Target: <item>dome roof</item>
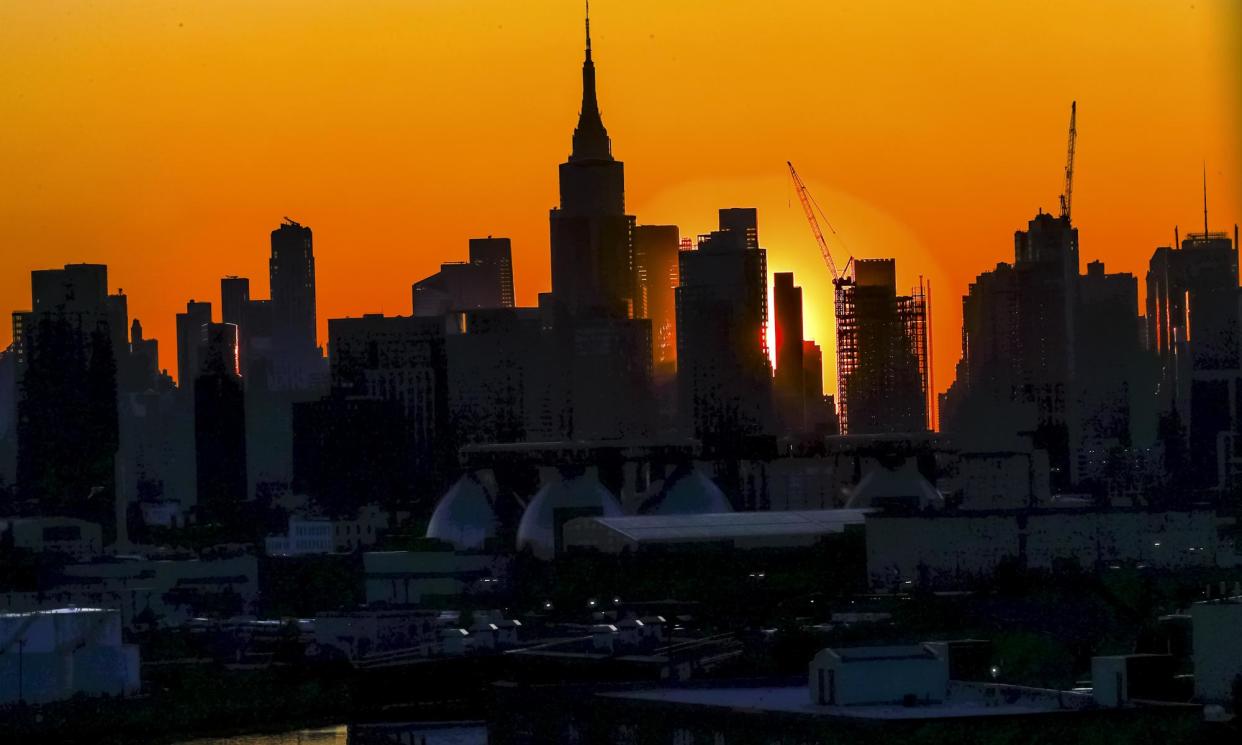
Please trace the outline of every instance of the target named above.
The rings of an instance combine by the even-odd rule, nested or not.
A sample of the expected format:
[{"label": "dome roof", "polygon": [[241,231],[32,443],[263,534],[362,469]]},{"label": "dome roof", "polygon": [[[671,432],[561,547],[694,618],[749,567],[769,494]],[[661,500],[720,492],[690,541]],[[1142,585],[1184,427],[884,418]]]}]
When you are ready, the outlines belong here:
[{"label": "dome roof", "polygon": [[943,497],[918,470],[914,459],[907,458],[896,468],[890,468],[883,465],[876,465],[859,481],[852,491],[846,507],[852,509],[899,507],[914,509],[938,508],[943,506]]},{"label": "dome roof", "polygon": [[700,471],[692,466],[680,466],[666,480],[657,494],[646,501],[640,508],[641,514],[662,515],[725,513],[733,511],[731,504],[720,488]]},{"label": "dome roof", "polygon": [[616,499],[599,481],[594,475],[586,474],[546,484],[540,489],[524,511],[517,531],[517,549],[521,551],[529,546],[536,557],[548,559],[554,558],[556,542],[555,531],[557,510],[576,511],[578,517],[591,515],[613,517],[623,515],[622,510]]},{"label": "dome roof", "polygon": [[496,536],[499,521],[492,505],[491,496],[486,488],[474,474],[468,473],[460,478],[441,499],[433,513],[427,528],[426,537],[439,539],[450,543],[458,550],[481,549],[487,539]]}]

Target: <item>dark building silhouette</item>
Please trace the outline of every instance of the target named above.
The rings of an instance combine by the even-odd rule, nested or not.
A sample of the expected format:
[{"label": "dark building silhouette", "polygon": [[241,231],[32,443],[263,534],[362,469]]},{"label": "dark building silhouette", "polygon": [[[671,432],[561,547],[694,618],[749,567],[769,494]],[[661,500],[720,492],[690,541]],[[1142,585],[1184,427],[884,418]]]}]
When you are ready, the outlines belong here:
[{"label": "dark building silhouette", "polygon": [[119,437],[117,411],[118,382],[116,341],[112,325],[119,303],[108,298],[106,265],[75,264],[59,269],[32,271],[32,310],[14,313],[14,338],[17,390],[17,483],[20,497],[35,502],[44,514],[75,516],[111,525],[116,495],[115,471]]},{"label": "dark building silhouette", "polygon": [[[131,325],[129,345],[128,384],[124,385],[119,405],[120,446],[118,454],[118,471],[119,489],[127,504],[168,500],[181,501],[188,498],[187,485],[178,485],[178,442],[176,434],[182,425],[178,419],[189,421],[173,380],[159,366],[159,345],[157,340],[145,338],[140,320],[135,319]],[[183,456],[189,461],[194,455],[188,446]]]},{"label": "dark building silhouette", "polygon": [[[709,449],[736,448],[746,437],[771,431],[771,367],[767,346],[767,286],[766,251],[758,246],[757,222],[754,210],[721,210],[721,230],[700,237],[696,249],[679,252],[679,285],[676,289],[679,407],[687,432],[703,441]],[[738,215],[748,215],[747,220],[737,221]]]},{"label": "dark building silhouette", "polygon": [[492,289],[494,300],[488,307],[515,308],[515,292],[510,238],[488,236],[484,238],[472,238],[469,242],[469,260],[471,264],[480,267],[489,278],[488,284]]},{"label": "dark building silhouette", "polygon": [[470,239],[470,262],[443,263],[438,273],[417,282],[412,287],[412,306],[414,316],[437,316],[454,311],[488,308],[510,308],[514,306],[511,252],[509,238]]},{"label": "dark building silhouette", "polygon": [[135,391],[144,391],[157,386],[162,372],[159,366],[159,343],[157,339],[145,337],[140,319],[134,318],[130,328],[130,363],[128,367],[128,389]]},{"label": "dark building silhouette", "polygon": [[921,288],[908,297],[896,294],[895,261],[891,259],[857,259],[852,263],[853,273],[837,284],[836,299],[839,412],[842,431],[849,434],[911,433],[926,431],[928,424],[927,373],[927,311]]},{"label": "dark building silhouette", "polygon": [[[1077,421],[1078,390],[1074,378],[1078,348],[1078,234],[1067,218],[1040,212],[1028,225],[1028,230],[1015,232],[1015,261],[979,275],[963,299],[963,352],[956,379],[945,398],[944,428],[962,442],[975,447],[1033,447],[1047,451],[1052,470],[1052,489],[1066,492],[1074,483],[1080,437]],[[1133,325],[1113,331],[1131,336]]]},{"label": "dark building silhouette", "polygon": [[221,302],[221,318],[222,322],[236,325],[240,328],[245,322],[246,307],[250,300],[250,282],[248,278],[235,276],[222,277],[220,282]]},{"label": "dark building silhouette", "polygon": [[[146,338],[140,321],[135,318],[130,326],[127,355],[122,353],[118,360],[118,372],[121,380],[118,403],[119,445],[117,457],[118,492],[125,503],[131,505],[138,502],[186,498],[185,491],[178,491],[177,475],[178,418],[191,410],[179,400],[174,382],[160,367],[158,340]],[[188,460],[193,456],[188,444],[184,456]]]},{"label": "dark building silhouette", "polygon": [[718,222],[720,231],[730,232],[741,236],[746,249],[760,249],[758,231],[757,208],[721,208],[719,212]]},{"label": "dark building silhouette", "polygon": [[1235,402],[1241,400],[1239,353],[1239,312],[1237,228],[1231,241],[1229,234],[1209,232],[1188,235],[1178,248],[1160,247],[1152,256],[1146,278],[1147,292],[1146,341],[1159,363],[1159,404],[1166,451],[1179,451],[1183,445],[1170,440],[1182,437],[1189,458],[1187,479],[1198,490],[1235,488],[1242,469],[1242,426]]},{"label": "dark building silhouette", "polygon": [[578,124],[574,131],[572,150],[568,160],[559,166],[560,206],[550,212],[552,294],[562,311],[574,316],[593,315],[626,318],[632,315],[634,290],[631,239],[634,217],[625,214],[624,193],[624,165],[613,158],[610,140],[601,118],[596,93],[595,67],[592,59],[588,18],[585,57],[582,70],[583,92]]},{"label": "dark building silhouette", "polygon": [[583,75],[583,96],[570,156],[559,168],[560,205],[550,212],[552,291],[548,297],[557,358],[564,366],[567,425],[561,437],[576,439],[621,439],[647,436],[653,423],[655,404],[653,382],[651,321],[635,317],[635,270],[632,247],[635,218],[624,213],[624,165],[613,158],[609,137],[601,119],[597,99],[588,20]]},{"label": "dark building silhouette", "polygon": [[835,396],[825,396],[823,381],[823,360],[822,349],[814,341],[806,340],[803,344],[802,360],[804,404],[807,432],[821,436],[839,434],[839,429],[836,416]]},{"label": "dark building silhouette", "polygon": [[1125,470],[1124,452],[1135,445],[1149,446],[1155,437],[1154,376],[1143,347],[1138,304],[1138,280],[1130,273],[1106,273],[1103,262],[1095,261],[1087,264],[1087,273],[1079,277],[1076,343],[1077,371],[1075,377],[1077,428],[1075,476],[1079,483],[1103,496],[1112,491],[1105,485]]},{"label": "dark building silhouette", "polygon": [[196,475],[197,511],[200,521],[234,523],[240,515],[240,509],[248,494],[246,442],[245,400],[239,365],[238,329],[234,324],[208,323],[201,327],[198,356],[199,372],[193,383],[194,401],[194,444]]},{"label": "dark building silhouette", "polygon": [[795,286],[793,273],[783,272],[773,274],[773,306],[775,322],[775,369],[774,390],[776,407],[781,429],[784,433],[802,433],[806,426],[802,287]]},{"label": "dark building silhouette", "polygon": [[293,453],[293,488],[311,499],[331,517],[354,517],[362,505],[378,503],[389,509],[407,509],[415,476],[408,453],[411,446],[406,419],[399,407],[382,399],[348,396],[341,390],[315,401],[297,402],[292,405]]},{"label": "dark building silhouette", "polygon": [[269,261],[272,325],[272,356],[275,387],[296,389],[310,386],[322,363],[317,338],[316,287],[312,230],[287,218],[271,235],[271,255]]},{"label": "dark building silhouette", "polygon": [[635,316],[651,320],[654,371],[657,378],[671,377],[676,372],[676,324],[675,289],[678,283],[678,259],[680,240],[678,227],[674,225],[639,225],[634,228],[633,239],[636,287]]},{"label": "dark building silhouette", "polygon": [[500,443],[559,440],[567,436],[570,426],[568,399],[569,381],[564,360],[557,356],[556,336],[550,331],[543,311],[533,308],[513,308],[469,311],[457,314],[446,339],[449,416],[455,441],[461,444]]},{"label": "dark building silhouette", "polygon": [[177,351],[177,378],[184,391],[193,391],[193,381],[201,369],[199,354],[201,348],[202,328],[212,321],[212,303],[189,300],[185,312],[176,315]]},{"label": "dark building silhouette", "polygon": [[14,486],[17,476],[17,399],[18,395],[16,353],[11,345],[0,352],[0,502],[3,502],[4,491]]},{"label": "dark building silhouette", "polygon": [[570,438],[584,440],[632,439],[648,436],[653,425],[654,411],[651,327],[648,320],[596,317],[576,319],[572,326],[571,368],[574,372],[572,380],[572,426]]},{"label": "dark building silhouette", "polygon": [[364,398],[385,402],[402,418],[407,445],[404,455],[409,476],[405,481],[407,503],[414,507],[437,495],[455,452],[448,415],[447,370],[445,350],[445,322],[442,318],[390,317],[374,314],[361,318],[329,319],[330,372],[333,395],[348,398]]}]

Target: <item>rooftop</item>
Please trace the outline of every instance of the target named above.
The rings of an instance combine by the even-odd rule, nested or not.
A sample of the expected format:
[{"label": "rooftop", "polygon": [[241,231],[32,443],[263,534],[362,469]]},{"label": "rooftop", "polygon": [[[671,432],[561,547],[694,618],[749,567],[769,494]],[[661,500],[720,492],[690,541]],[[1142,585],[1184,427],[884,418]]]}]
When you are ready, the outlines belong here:
[{"label": "rooftop", "polygon": [[935,659],[935,655],[925,647],[921,645],[898,645],[894,646],[878,646],[843,648],[834,648],[827,650],[844,662],[854,662],[907,659]]},{"label": "rooftop", "polygon": [[598,694],[612,698],[688,706],[718,707],[739,711],[789,713],[816,717],[870,720],[901,720],[946,719],[987,716],[1023,716],[1070,712],[1080,708],[1089,695],[1065,693],[1061,697],[1074,697],[1061,703],[1056,696],[1041,697],[1024,696],[988,698],[972,687],[962,684],[953,684],[950,699],[942,703],[916,706],[888,705],[827,706],[813,704],[808,686],[684,688],[668,688]]},{"label": "rooftop", "polygon": [[635,541],[661,541],[673,539],[694,540],[706,540],[778,535],[817,535],[842,532],[848,525],[862,525],[869,510],[815,510],[811,511],[782,511],[715,513],[680,515],[648,515],[592,518],[601,524]]}]

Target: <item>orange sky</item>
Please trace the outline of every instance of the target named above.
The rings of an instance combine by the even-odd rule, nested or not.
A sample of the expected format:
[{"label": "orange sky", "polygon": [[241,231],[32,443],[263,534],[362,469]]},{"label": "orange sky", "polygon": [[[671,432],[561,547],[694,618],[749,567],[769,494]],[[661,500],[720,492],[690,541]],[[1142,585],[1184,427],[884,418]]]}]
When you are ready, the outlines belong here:
[{"label": "orange sky", "polygon": [[[217,300],[219,276],[250,275],[256,296],[265,296],[268,234],[286,214],[314,228],[320,318],[410,311],[409,285],[447,260],[463,260],[468,237],[494,234],[513,238],[518,300],[528,304],[549,285],[547,209],[556,203],[556,165],[567,156],[580,93],[581,9],[577,0],[365,2],[65,2],[0,4],[0,314],[29,305],[29,270],[80,261],[107,262],[113,289],[125,288],[133,314],[162,342],[162,365],[175,368],[173,317],[189,298]],[[1240,4],[1233,0],[992,2],[725,0],[596,0],[592,24],[602,110],[617,156],[627,164],[628,209],[644,223],[677,223],[685,236],[711,230],[717,206],[757,206],[771,271],[793,270],[806,295],[808,335],[831,346],[831,285],[784,171],[789,158],[846,241],[837,258],[896,256],[903,286],[924,275],[934,283],[936,388],[948,386],[960,348],[960,297],[975,274],[1012,257],[1012,234],[1041,207],[1054,211],[1061,188],[1069,101],[1079,101],[1079,144],[1074,205],[1084,259],[1141,275],[1152,248],[1201,225],[1200,168],[1206,160],[1214,230],[1242,220],[1238,109]]]}]

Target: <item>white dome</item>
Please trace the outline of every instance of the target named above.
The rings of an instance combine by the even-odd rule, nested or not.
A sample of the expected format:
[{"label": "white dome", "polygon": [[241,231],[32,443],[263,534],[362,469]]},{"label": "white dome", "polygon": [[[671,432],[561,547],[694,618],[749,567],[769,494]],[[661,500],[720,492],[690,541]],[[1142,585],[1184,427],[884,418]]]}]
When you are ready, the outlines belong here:
[{"label": "white dome", "polygon": [[644,514],[660,515],[728,513],[733,511],[731,504],[720,488],[697,469],[692,467],[678,467],[669,477],[656,495],[643,504],[640,511]]},{"label": "white dome", "polygon": [[943,506],[943,497],[918,470],[914,459],[906,459],[895,470],[882,465],[877,465],[867,472],[852,491],[846,507],[850,509],[880,508],[898,506],[921,510],[929,507],[938,508]]},{"label": "white dome", "polygon": [[622,509],[616,499],[598,480],[594,475],[581,475],[547,484],[541,488],[524,512],[518,527],[516,548],[520,551],[530,546],[534,555],[542,559],[554,558],[556,542],[555,531],[557,512],[561,510],[573,511],[574,516],[600,516],[613,517],[623,515]]},{"label": "white dome", "polygon": [[446,541],[459,550],[472,550],[482,548],[486,540],[496,535],[499,521],[493,508],[488,491],[475,475],[467,473],[460,478],[449,490],[439,502],[428,525],[426,537]]}]

